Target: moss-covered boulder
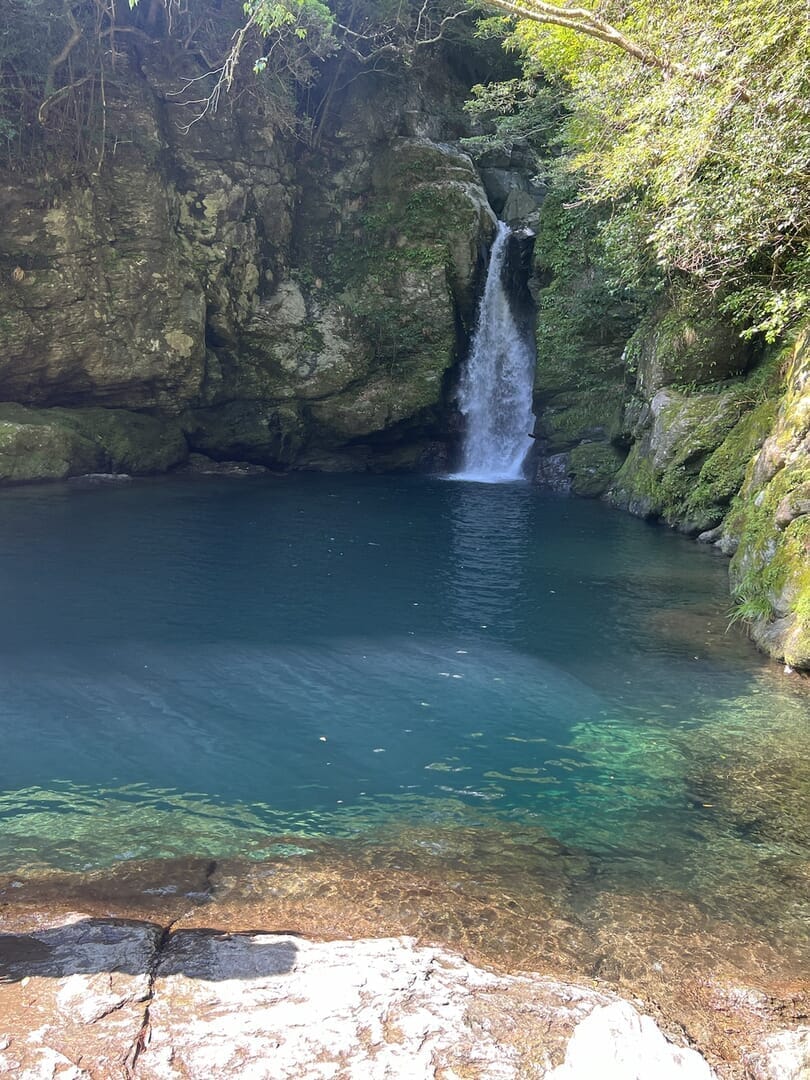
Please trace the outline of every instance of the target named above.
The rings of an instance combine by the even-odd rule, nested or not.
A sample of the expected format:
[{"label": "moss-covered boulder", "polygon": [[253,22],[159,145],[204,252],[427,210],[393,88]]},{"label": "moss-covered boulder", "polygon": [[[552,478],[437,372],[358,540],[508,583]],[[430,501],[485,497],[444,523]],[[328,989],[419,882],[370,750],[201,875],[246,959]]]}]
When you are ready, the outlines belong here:
[{"label": "moss-covered boulder", "polygon": [[0,404],[0,482],[15,483],[56,480],[92,472],[128,473],[134,475],[145,475],[164,472],[183,461],[188,455],[187,444],[176,421],[118,410],[95,408],[70,410],[61,408],[33,409],[12,403]]},{"label": "moss-covered boulder", "polygon": [[687,493],[683,505],[683,513],[687,520],[693,521],[699,526],[702,521],[710,526],[724,517],[733,498],[741,488],[749,462],[762,445],[772,428],[778,403],[767,396],[748,412],[744,412],[715,450],[710,453],[702,465],[695,482]]},{"label": "moss-covered boulder", "polygon": [[569,459],[570,490],[577,496],[589,498],[598,498],[606,492],[624,461],[624,454],[613,445],[603,442],[588,442],[582,441],[570,451]]},{"label": "moss-covered boulder", "polygon": [[608,495],[614,504],[641,516],[658,518],[690,534],[708,532],[720,525],[743,481],[748,464],[770,431],[779,394],[777,356],[765,355],[742,375],[738,370],[751,364],[755,354],[714,314],[688,294],[645,320],[628,345],[625,357],[636,378],[634,391],[625,409],[623,439],[631,449]]},{"label": "moss-covered boulder", "polygon": [[762,648],[794,667],[810,668],[810,328],[805,328],[785,357],[785,389],[772,430],[756,457],[750,463],[743,486],[724,525],[725,535],[733,540],[737,549],[731,564],[732,590],[737,601],[736,614],[749,623],[753,637]]},{"label": "moss-covered boulder", "polygon": [[670,295],[666,304],[644,319],[628,343],[624,356],[629,368],[637,372],[637,393],[648,398],[666,386],[696,387],[717,382],[742,373],[750,366],[753,358],[752,351],[726,322],[720,319],[703,297],[693,292],[684,291]]},{"label": "moss-covered boulder", "polygon": [[0,482],[17,483],[64,479],[72,475],[102,470],[102,452],[96,444],[73,427],[60,422],[58,417],[51,416],[48,410],[33,410],[14,404],[2,404],[0,408]]},{"label": "moss-covered boulder", "polygon": [[741,388],[728,387],[716,392],[685,393],[673,389],[659,390],[648,405],[640,408],[635,442],[611,489],[610,500],[614,505],[644,517],[657,517],[686,531],[697,533],[718,525],[723,513],[713,505],[711,496],[706,503],[692,498],[703,477],[705,489],[713,494],[722,486],[722,481],[713,486],[710,478],[716,474],[719,458],[709,464],[716,452],[739,423],[747,408],[747,400]]}]

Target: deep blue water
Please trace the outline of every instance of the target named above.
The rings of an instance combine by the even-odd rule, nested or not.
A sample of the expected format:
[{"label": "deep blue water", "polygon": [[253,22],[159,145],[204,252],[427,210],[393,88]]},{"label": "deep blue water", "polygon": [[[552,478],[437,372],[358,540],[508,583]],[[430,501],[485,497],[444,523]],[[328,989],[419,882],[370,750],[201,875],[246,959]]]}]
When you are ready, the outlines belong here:
[{"label": "deep blue water", "polygon": [[526,485],[477,485],[436,479],[292,476],[245,481],[167,480],[93,489],[69,485],[2,492],[0,543],[0,869],[97,867],[127,858],[189,853],[261,855],[274,834],[366,835],[405,818],[445,824],[494,820],[539,828],[605,862],[628,859],[652,880],[709,883],[766,871],[778,875],[808,855],[794,837],[808,802],[787,773],[773,794],[774,814],[787,804],[798,825],[783,841],[778,826],[741,830],[735,793],[727,791],[729,754],[757,765],[777,745],[807,756],[807,693],[760,658],[738,630],[727,631],[726,561],[705,548],[597,504],[547,496]]}]

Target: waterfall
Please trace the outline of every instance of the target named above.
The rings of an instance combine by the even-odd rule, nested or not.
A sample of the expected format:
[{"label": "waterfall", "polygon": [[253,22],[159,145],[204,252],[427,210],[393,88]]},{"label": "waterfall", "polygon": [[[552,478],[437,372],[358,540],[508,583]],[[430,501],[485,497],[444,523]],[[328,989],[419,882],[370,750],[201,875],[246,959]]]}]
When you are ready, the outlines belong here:
[{"label": "waterfall", "polygon": [[511,230],[505,223],[499,221],[497,234],[491,252],[488,273],[469,356],[462,375],[459,391],[459,407],[466,420],[462,466],[455,479],[494,483],[521,479],[523,465],[531,443],[529,434],[533,429],[532,395],[535,360],[534,346],[529,334],[521,329],[513,313],[503,280],[503,271]]}]

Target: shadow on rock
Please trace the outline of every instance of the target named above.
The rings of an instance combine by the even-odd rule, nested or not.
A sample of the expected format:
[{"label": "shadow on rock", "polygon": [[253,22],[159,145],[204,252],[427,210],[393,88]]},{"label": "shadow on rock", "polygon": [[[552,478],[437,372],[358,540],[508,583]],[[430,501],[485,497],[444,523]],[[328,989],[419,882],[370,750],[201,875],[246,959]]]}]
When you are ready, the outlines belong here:
[{"label": "shadow on rock", "polygon": [[253,979],[282,975],[293,971],[298,949],[288,934],[283,938],[263,932],[226,933],[206,928],[171,932],[157,924],[140,920],[83,918],[75,921],[26,934],[0,934],[0,984],[18,982],[25,978],[60,978],[80,974],[119,973],[134,975],[175,974],[206,980]]}]

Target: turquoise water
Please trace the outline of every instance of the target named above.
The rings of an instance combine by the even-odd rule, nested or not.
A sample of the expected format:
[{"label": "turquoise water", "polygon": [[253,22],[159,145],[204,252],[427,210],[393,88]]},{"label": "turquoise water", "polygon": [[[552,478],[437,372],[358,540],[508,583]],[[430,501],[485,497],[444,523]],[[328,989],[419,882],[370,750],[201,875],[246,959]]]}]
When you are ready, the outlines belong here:
[{"label": "turquoise water", "polygon": [[809,724],[806,687],[762,660],[739,631],[727,631],[726,561],[707,549],[597,504],[546,496],[526,485],[482,485],[410,478],[294,476],[246,481],[165,480],[94,489],[65,486],[2,493],[0,668],[0,870],[85,869],[127,860],[189,854],[264,857],[280,835],[382,838],[404,822],[451,830],[456,826],[536,829],[586,856],[608,878],[693,890],[718,907],[751,895],[752,875],[775,895],[795,894],[795,875],[807,860]]}]

